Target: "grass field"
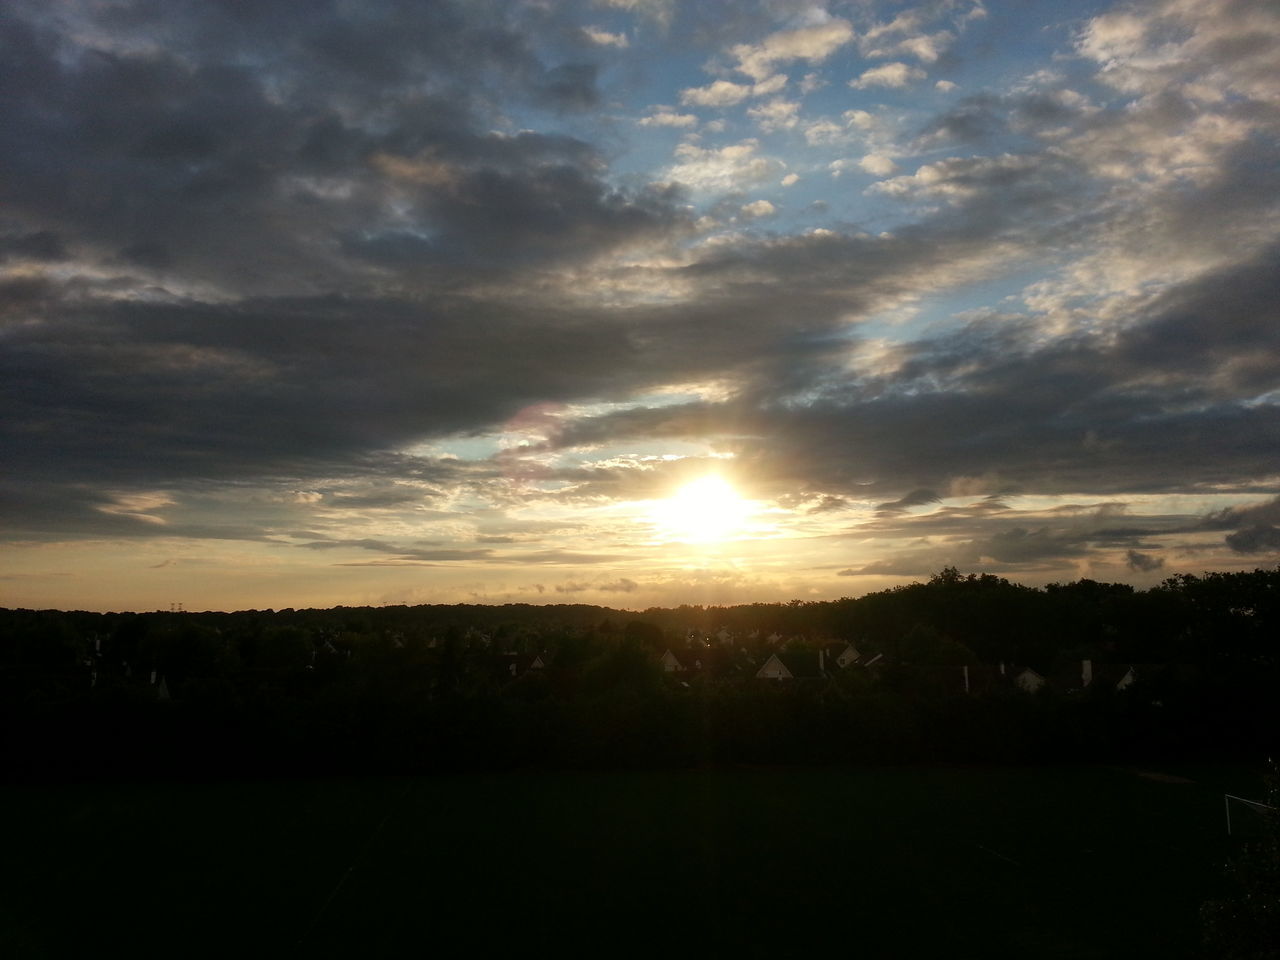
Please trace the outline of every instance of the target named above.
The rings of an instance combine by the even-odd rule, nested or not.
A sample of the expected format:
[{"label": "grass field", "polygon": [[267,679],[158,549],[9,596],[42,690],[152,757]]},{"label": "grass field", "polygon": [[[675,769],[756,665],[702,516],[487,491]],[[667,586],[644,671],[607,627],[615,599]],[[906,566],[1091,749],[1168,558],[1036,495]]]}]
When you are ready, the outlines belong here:
[{"label": "grass field", "polygon": [[1257,791],[1250,775],[1222,768],[1175,771],[1177,778],[1109,767],[977,768],[907,767],[862,769],[732,769],[662,772],[476,774],[393,780],[8,787],[0,795],[7,839],[0,918],[0,956],[293,956],[494,955],[515,950],[581,956],[803,957],[828,955],[1104,958],[1197,956],[1197,906],[1213,889],[1216,864],[1226,852],[1221,792]]}]

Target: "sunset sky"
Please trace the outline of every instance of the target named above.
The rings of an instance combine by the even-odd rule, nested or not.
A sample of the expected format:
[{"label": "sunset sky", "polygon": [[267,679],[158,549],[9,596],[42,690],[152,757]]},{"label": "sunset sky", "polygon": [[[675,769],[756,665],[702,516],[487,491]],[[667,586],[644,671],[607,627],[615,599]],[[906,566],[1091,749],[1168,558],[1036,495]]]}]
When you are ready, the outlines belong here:
[{"label": "sunset sky", "polygon": [[598,603],[616,607],[840,598],[924,578],[948,564],[1036,585],[1085,577],[1149,586],[1175,573],[1273,566],[1280,558],[1280,9],[1272,0],[1154,0],[1140,3],[624,0],[469,2],[238,0],[4,0],[0,53],[0,606],[186,610],[442,602]]}]

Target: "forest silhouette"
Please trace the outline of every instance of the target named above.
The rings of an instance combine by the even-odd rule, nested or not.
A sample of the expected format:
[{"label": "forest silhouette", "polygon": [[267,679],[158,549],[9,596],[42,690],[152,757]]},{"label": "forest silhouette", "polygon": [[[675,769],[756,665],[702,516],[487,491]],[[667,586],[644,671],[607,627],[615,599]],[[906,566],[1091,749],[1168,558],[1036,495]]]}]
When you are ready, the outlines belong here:
[{"label": "forest silhouette", "polygon": [[[417,773],[460,768],[671,766],[741,763],[960,761],[1026,762],[1256,756],[1276,746],[1276,637],[1280,635],[1280,569],[1175,576],[1149,590],[1087,580],[1035,588],[948,568],[925,581],[840,601],[663,608],[634,612],[587,605],[432,605],[189,613],[103,613],[0,609],[0,668],[9,777],[219,776],[228,774]],[[823,669],[800,679],[768,682],[755,676],[769,656],[819,653]],[[1034,693],[1016,679],[1027,671],[1044,681]],[[663,654],[690,666],[665,673]],[[833,656],[852,647],[844,667]]]}]

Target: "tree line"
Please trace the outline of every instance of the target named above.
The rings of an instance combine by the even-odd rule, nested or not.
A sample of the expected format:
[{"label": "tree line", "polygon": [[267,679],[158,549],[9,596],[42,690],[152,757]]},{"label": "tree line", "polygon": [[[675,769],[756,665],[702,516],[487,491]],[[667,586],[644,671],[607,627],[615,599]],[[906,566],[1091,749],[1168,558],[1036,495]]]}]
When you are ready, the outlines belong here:
[{"label": "tree line", "polygon": [[[412,772],[473,766],[859,762],[1112,760],[1141,755],[1258,755],[1276,746],[1276,638],[1280,636],[1280,569],[1176,576],[1149,590],[1087,580],[1035,588],[946,568],[925,581],[837,601],[659,608],[639,612],[585,605],[434,605],[190,613],[102,613],[0,609],[0,692],[8,776],[118,776],[233,773]],[[1149,664],[1130,689],[1048,690],[1033,697],[1007,684],[966,692],[950,671],[969,665],[1029,665],[1048,677],[1086,659],[1098,664]],[[826,678],[776,684],[754,679],[755,669],[774,650],[813,650],[832,641],[851,642],[877,668],[830,669]],[[708,669],[692,674],[664,674],[658,660],[664,650],[705,649]]]}]

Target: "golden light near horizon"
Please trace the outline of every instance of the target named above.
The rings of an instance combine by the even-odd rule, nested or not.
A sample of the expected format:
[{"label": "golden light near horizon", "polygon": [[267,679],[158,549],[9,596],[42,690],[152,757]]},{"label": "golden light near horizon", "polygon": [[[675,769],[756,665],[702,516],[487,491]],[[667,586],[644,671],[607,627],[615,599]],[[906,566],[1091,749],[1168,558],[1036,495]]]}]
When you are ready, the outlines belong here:
[{"label": "golden light near horizon", "polygon": [[752,512],[752,504],[740,496],[729,483],[720,476],[712,474],[687,483],[667,499],[656,502],[651,509],[651,516],[660,531],[668,538],[684,542],[711,543],[729,539],[742,532]]}]

